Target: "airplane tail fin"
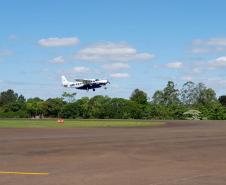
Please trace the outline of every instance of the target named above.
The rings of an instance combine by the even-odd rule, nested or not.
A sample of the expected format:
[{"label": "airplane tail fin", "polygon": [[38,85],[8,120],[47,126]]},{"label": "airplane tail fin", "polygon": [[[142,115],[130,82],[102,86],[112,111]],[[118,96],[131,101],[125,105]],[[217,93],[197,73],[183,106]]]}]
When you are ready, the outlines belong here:
[{"label": "airplane tail fin", "polygon": [[61,76],[61,79],[63,86],[67,87],[69,83],[65,76]]}]

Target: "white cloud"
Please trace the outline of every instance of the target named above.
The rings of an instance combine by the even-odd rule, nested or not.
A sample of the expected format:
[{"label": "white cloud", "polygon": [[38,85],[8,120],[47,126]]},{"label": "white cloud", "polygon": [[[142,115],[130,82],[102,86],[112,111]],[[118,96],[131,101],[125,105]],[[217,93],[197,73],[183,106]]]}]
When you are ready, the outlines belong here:
[{"label": "white cloud", "polygon": [[8,39],[13,41],[17,40],[17,36],[15,35],[9,35]]},{"label": "white cloud", "polygon": [[195,54],[202,54],[210,52],[210,50],[206,48],[193,48],[191,52]]},{"label": "white cloud", "polygon": [[222,90],[223,86],[225,89],[226,85],[226,81],[224,77],[224,79],[219,77],[210,77],[212,78],[207,78],[206,81],[207,85],[213,87],[211,88]]},{"label": "white cloud", "polygon": [[106,43],[101,43],[90,46],[79,51],[76,55],[76,59],[78,59],[88,61],[107,61],[126,62],[136,60],[144,61],[147,60],[154,58],[154,55],[149,53],[138,53],[136,49],[131,47],[127,44],[126,43],[122,43],[104,42]]},{"label": "white cloud", "polygon": [[200,39],[196,39],[192,41],[192,45],[197,45],[195,46],[199,45],[202,45],[204,42],[205,41]]},{"label": "white cloud", "polygon": [[185,81],[192,81],[194,79],[190,76],[182,76],[181,79]]},{"label": "white cloud", "polygon": [[50,63],[56,64],[60,64],[65,62],[64,58],[62,57],[64,56],[59,56],[50,60]]},{"label": "white cloud", "polygon": [[222,56],[224,57],[220,57],[214,60],[209,62],[209,67],[215,67],[213,68],[218,67],[226,67],[226,56]]},{"label": "white cloud", "polygon": [[226,51],[226,38],[212,38],[210,39],[197,39],[192,41],[192,45],[193,47],[191,51],[192,53],[197,54],[213,53]]},{"label": "white cloud", "polygon": [[126,63],[113,63],[111,64],[106,64],[101,67],[108,70],[116,70],[127,69],[131,67]]},{"label": "white cloud", "polygon": [[200,68],[196,67],[195,67],[190,71],[194,74],[197,74],[202,72],[202,70]]},{"label": "white cloud", "polygon": [[226,79],[224,79],[217,77],[213,77],[215,78],[208,78],[208,81],[211,82],[219,84],[226,85]]},{"label": "white cloud", "polygon": [[128,78],[131,76],[127,73],[116,73],[109,75],[114,78]]},{"label": "white cloud", "polygon": [[174,62],[166,64],[166,67],[173,69],[179,69],[183,67],[183,63],[178,61],[179,62]]},{"label": "white cloud", "polygon": [[78,66],[80,67],[75,67],[73,68],[73,72],[78,73],[85,73],[90,72],[90,68],[82,66]]},{"label": "white cloud", "polygon": [[77,37],[70,37],[64,38],[60,38],[54,37],[56,38],[52,38],[40,39],[38,42],[38,44],[45,47],[55,47],[70,46],[79,44],[80,41],[79,40]]},{"label": "white cloud", "polygon": [[213,38],[215,39],[210,39],[206,41],[207,46],[208,45],[221,46],[226,46],[226,38]]},{"label": "white cloud", "polygon": [[9,50],[3,50],[1,51],[0,52],[0,57],[10,56],[13,55],[13,52]]},{"label": "white cloud", "polygon": [[195,45],[202,45],[217,46],[226,46],[226,38],[210,38],[212,39],[208,39],[204,40],[200,39],[193,40],[192,44]]}]

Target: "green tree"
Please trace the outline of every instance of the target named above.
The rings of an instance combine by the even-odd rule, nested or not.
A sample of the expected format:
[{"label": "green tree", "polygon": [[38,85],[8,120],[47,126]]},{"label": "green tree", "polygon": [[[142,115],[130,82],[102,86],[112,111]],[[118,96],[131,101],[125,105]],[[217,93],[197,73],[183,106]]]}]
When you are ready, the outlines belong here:
[{"label": "green tree", "polygon": [[2,112],[2,117],[4,114],[7,118],[10,114],[13,117],[26,117],[26,103],[25,105],[26,100],[23,95],[17,96],[19,95],[12,90],[10,88],[9,90],[1,92],[0,95],[0,112]]},{"label": "green tree", "polygon": [[157,90],[152,97],[152,103],[157,104],[164,104],[165,103],[164,92],[159,90]]},{"label": "green tree", "polygon": [[174,82],[170,81],[169,80],[166,86],[163,90],[163,91],[158,90],[158,91],[155,92],[152,98],[152,103],[157,104],[169,105],[174,104],[180,103],[179,98],[179,93],[178,89],[175,88]]},{"label": "green tree", "polygon": [[132,101],[128,101],[127,104],[126,111],[124,111],[128,114],[128,118],[137,119],[142,119],[143,117],[143,111],[142,107],[143,109],[142,105],[137,103],[138,102]]},{"label": "green tree", "polygon": [[192,105],[196,105],[200,104],[204,105],[208,105],[208,104],[217,100],[216,98],[216,94],[214,90],[210,88],[208,88],[202,83],[194,84],[196,83],[192,82],[189,81],[184,84],[182,89],[181,92],[181,97],[182,101],[184,104],[192,106]]},{"label": "green tree", "polygon": [[89,108],[89,98],[87,97],[82,97],[82,98],[76,101],[79,111],[79,117],[84,118],[89,118],[90,116],[90,114],[88,110]]},{"label": "green tree", "polygon": [[61,110],[60,113],[60,117],[67,118],[88,118],[90,117],[90,113],[88,109],[89,102],[89,98],[85,97],[82,98],[74,102],[65,104]]},{"label": "green tree", "polygon": [[138,89],[135,89],[132,93],[130,97],[130,101],[131,100],[138,103],[139,104],[147,104],[148,98],[147,94],[143,91]]},{"label": "green tree", "polygon": [[64,92],[62,95],[62,97],[65,101],[70,103],[75,102],[75,95],[76,97],[77,93],[72,93]]},{"label": "green tree", "polygon": [[41,99],[37,97],[33,98],[31,98],[27,100],[26,104],[26,108],[27,112],[30,117],[35,117],[37,116],[42,117],[43,113],[43,105],[44,101]]},{"label": "green tree", "polygon": [[219,97],[218,100],[221,104],[222,105],[226,107],[226,95],[223,95]]},{"label": "green tree", "polygon": [[196,85],[194,82],[189,81],[185,83],[182,88],[180,93],[182,102],[186,105],[192,105],[196,103],[197,102],[197,98]]},{"label": "green tree", "polygon": [[218,99],[216,99],[216,94],[214,90],[210,88],[208,88],[202,83],[198,83],[196,89],[197,102],[198,104],[207,105],[212,102],[214,102]]},{"label": "green tree", "polygon": [[143,108],[144,105],[138,103],[134,101],[121,98],[115,98],[111,99],[110,103],[108,106],[109,110],[108,113],[110,118],[119,119],[141,119],[143,116],[144,115]]},{"label": "green tree", "polygon": [[151,108],[148,110],[150,110],[149,117],[151,119],[155,119],[157,120],[160,119],[158,120],[163,119],[170,119],[169,116],[169,111],[166,105],[160,104],[151,104]]},{"label": "green tree", "polygon": [[107,96],[102,96],[98,95],[100,96],[94,96],[94,97],[90,99],[88,107],[88,110],[90,114],[91,119],[92,118],[97,118],[101,119],[105,118],[109,118],[110,111],[109,110],[110,101],[111,99]]},{"label": "green tree", "polygon": [[197,106],[199,111],[202,112],[202,116],[204,119],[213,120],[225,120],[226,118],[226,108],[219,103],[220,102],[215,101],[214,102],[210,102],[207,106],[207,104],[200,104]]},{"label": "green tree", "polygon": [[163,91],[164,97],[164,104],[166,105],[170,105],[175,103],[179,103],[179,90],[177,89],[175,89],[175,85],[173,81],[169,81]]},{"label": "green tree", "polygon": [[74,119],[79,117],[79,108],[77,102],[72,102],[74,103],[68,103],[63,106],[59,113],[59,117],[66,118]]},{"label": "green tree", "polygon": [[114,119],[124,119],[129,118],[128,107],[127,109],[128,101],[130,101],[122,98],[112,98],[110,102],[110,107],[109,105],[110,111],[109,109],[110,115],[110,117]]},{"label": "green tree", "polygon": [[1,106],[11,103],[15,103],[18,97],[18,94],[13,91],[14,90],[9,89],[9,90],[1,92],[0,97],[0,106]]},{"label": "green tree", "polygon": [[58,117],[60,113],[62,108],[66,103],[62,98],[51,98],[47,99],[44,103],[43,101],[42,108],[44,116],[49,117]]}]

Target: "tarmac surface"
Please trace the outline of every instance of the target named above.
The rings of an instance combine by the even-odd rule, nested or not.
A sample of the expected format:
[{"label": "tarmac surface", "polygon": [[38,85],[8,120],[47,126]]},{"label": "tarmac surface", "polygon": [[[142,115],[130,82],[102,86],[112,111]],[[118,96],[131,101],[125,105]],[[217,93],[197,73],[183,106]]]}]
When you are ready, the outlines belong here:
[{"label": "tarmac surface", "polygon": [[50,173],[47,175],[38,175],[0,174],[0,185],[226,185],[226,121],[201,121],[199,122],[177,121],[168,123],[164,126],[140,128],[91,128],[57,129],[0,129],[0,171],[21,172],[45,172]]}]

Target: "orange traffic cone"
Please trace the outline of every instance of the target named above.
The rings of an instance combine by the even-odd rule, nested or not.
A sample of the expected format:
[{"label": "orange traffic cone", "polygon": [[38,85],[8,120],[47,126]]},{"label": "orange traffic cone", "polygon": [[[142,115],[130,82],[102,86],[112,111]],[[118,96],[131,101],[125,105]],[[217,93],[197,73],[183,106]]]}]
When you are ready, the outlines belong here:
[{"label": "orange traffic cone", "polygon": [[64,119],[60,118],[57,120],[57,124],[58,123],[62,125],[64,124]]}]

